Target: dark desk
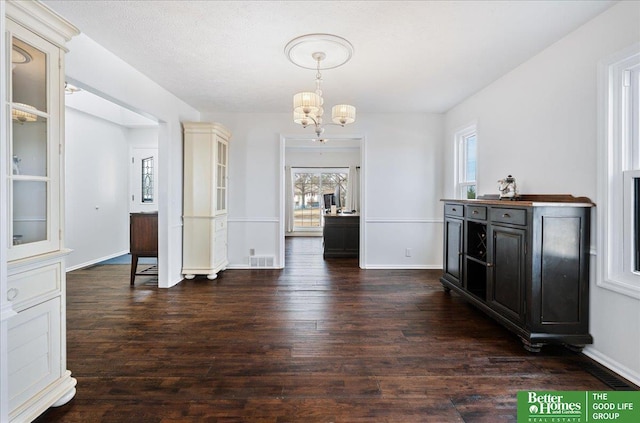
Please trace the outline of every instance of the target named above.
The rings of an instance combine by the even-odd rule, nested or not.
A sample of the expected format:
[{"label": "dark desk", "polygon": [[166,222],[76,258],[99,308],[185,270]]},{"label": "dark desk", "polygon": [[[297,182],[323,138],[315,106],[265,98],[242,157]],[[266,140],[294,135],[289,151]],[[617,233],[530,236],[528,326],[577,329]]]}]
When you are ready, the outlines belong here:
[{"label": "dark desk", "polygon": [[360,214],[352,213],[354,214],[324,214],[325,223],[323,231],[324,241],[324,247],[323,258],[340,257],[359,257],[359,234]]},{"label": "dark desk", "polygon": [[155,213],[130,213],[130,251],[132,258],[131,267],[130,284],[134,285],[135,275],[157,275],[157,266],[152,266],[139,272],[137,271],[138,257],[158,257],[158,215],[156,211]]}]

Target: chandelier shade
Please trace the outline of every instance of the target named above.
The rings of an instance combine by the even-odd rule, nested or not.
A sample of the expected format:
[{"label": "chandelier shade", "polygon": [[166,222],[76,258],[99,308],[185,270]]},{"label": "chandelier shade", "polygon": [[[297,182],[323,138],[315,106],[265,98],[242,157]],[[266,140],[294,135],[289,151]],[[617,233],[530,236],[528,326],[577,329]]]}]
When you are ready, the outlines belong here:
[{"label": "chandelier shade", "polygon": [[356,114],[356,109],[354,106],[343,104],[332,106],[332,121],[337,124],[342,125],[349,124],[355,122]]},{"label": "chandelier shade", "polygon": [[353,46],[346,40],[340,37],[329,34],[308,34],[294,39],[285,46],[285,53],[291,62],[303,68],[314,69],[308,65],[309,61],[315,65],[316,72],[316,88],[315,92],[310,91],[300,92],[293,96],[293,120],[304,127],[313,126],[318,139],[324,131],[326,125],[336,125],[343,126],[355,122],[356,116],[356,107],[346,104],[339,104],[332,107],[332,118],[330,123],[323,123],[324,105],[323,93],[321,87],[322,77],[321,70],[334,68],[342,65],[350,59],[353,53]]},{"label": "chandelier shade", "polygon": [[294,111],[296,111],[306,115],[311,114],[316,114],[320,108],[322,104],[322,98],[317,94],[313,92],[301,92],[294,95],[293,99],[293,103]]}]

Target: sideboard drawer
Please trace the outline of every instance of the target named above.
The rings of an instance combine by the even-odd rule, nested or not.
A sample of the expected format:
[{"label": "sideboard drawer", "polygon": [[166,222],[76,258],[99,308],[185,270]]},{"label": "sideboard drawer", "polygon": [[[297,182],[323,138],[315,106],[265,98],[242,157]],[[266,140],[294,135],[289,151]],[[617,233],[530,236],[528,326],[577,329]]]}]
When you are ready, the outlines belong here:
[{"label": "sideboard drawer", "polygon": [[465,207],[467,208],[466,212],[466,216],[471,219],[484,220],[486,220],[486,207],[482,206],[471,206],[469,205]]},{"label": "sideboard drawer", "polygon": [[445,204],[445,215],[457,216],[462,217],[464,216],[464,206],[461,204]]},{"label": "sideboard drawer", "polygon": [[502,208],[492,208],[490,213],[492,221],[497,222],[513,224],[520,225],[526,225],[526,210],[522,209]]}]

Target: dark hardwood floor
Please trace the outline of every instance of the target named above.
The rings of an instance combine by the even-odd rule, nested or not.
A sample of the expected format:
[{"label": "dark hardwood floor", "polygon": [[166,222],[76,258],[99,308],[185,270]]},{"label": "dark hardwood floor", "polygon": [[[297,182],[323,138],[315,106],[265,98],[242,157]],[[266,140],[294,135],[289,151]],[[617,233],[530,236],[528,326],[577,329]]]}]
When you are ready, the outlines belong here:
[{"label": "dark hardwood floor", "polygon": [[153,279],[137,277],[135,286],[130,288],[128,265],[101,265],[68,273],[68,367],[78,380],[77,395],[69,404],[47,411],[37,422],[492,422],[515,422],[517,390],[611,390],[583,368],[584,357],[559,347],[545,347],[539,355],[526,352],[517,338],[454,294],[446,294],[438,281],[441,271],[417,270],[360,270],[355,259],[321,259],[321,238],[291,238],[287,240],[286,270],[226,270],[214,281],[197,278],[168,289],[158,289]]}]

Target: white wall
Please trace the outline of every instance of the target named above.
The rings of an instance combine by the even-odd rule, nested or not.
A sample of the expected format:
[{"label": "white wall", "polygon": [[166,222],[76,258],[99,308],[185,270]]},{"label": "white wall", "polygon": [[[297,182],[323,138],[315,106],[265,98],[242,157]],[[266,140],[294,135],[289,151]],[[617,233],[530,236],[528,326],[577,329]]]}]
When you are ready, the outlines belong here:
[{"label": "white wall", "polygon": [[158,128],[128,128],[128,142],[131,147],[140,148],[158,148]]},{"label": "white wall", "polygon": [[[453,109],[446,114],[445,161],[446,165],[444,190],[447,196],[454,196],[453,168],[454,156],[453,135],[456,129],[476,120],[478,131],[478,190],[479,194],[496,193],[496,181],[510,173],[515,176],[521,193],[566,193],[595,199],[597,194],[597,67],[598,61],[640,40],[640,2],[621,2],[559,41]],[[595,342],[584,352],[640,385],[640,301],[598,287],[595,283],[595,254],[592,258],[591,297],[591,331]],[[592,247],[597,244],[592,237]]]},{"label": "white wall", "polygon": [[328,146],[323,145],[319,147],[311,149],[286,148],[285,155],[285,165],[295,167],[341,167],[346,168],[350,166],[360,166],[360,152],[359,148],[352,148],[341,150],[333,145]]},{"label": "white wall", "polygon": [[[182,280],[181,270],[182,232],[181,218],[182,208],[182,134],[181,121],[199,121],[200,113],[188,105],[85,35],[81,34],[66,45],[70,51],[66,57],[66,76],[79,87],[87,86],[99,94],[119,104],[126,105],[131,109],[154,117],[160,124],[158,130],[159,162],[160,175],[159,182],[159,255],[158,262],[160,287],[169,287]],[[74,204],[67,204],[67,212]]]},{"label": "white wall", "polygon": [[[365,189],[363,209],[366,255],[363,265],[368,268],[425,268],[429,267],[440,268],[442,259],[440,198],[441,194],[443,116],[422,114],[359,114],[357,122],[345,128],[327,128],[326,138],[364,136],[365,160],[361,163]],[[281,240],[279,229],[281,178],[280,135],[313,134],[292,123],[290,113],[275,114],[204,114],[202,120],[220,122],[232,131],[229,152],[229,255],[230,267],[245,267],[249,248],[255,248],[258,255],[274,255],[277,263],[281,263],[280,250]],[[405,257],[405,248],[412,248],[412,257]]]},{"label": "white wall", "polygon": [[128,129],[123,127],[73,109],[66,108],[65,141],[65,175],[66,183],[65,192],[66,212],[65,225],[66,233],[65,246],[74,250],[67,258],[67,269],[72,270],[125,253],[129,252],[129,227],[128,206],[129,184],[129,152]]}]

